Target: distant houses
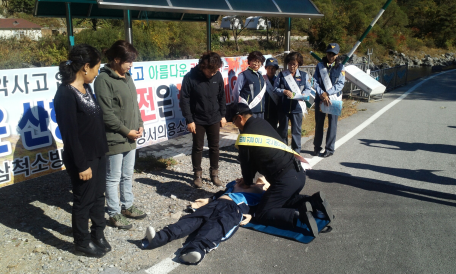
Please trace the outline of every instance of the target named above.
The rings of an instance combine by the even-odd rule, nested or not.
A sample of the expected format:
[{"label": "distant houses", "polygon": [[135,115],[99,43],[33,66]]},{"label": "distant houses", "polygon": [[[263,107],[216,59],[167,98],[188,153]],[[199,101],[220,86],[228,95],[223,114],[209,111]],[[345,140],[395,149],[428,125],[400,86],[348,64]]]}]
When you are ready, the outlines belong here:
[{"label": "distant houses", "polygon": [[14,18],[10,18],[6,19],[0,19],[0,38],[6,39],[13,38],[21,39],[26,37],[33,40],[39,40],[42,36],[41,26],[31,22],[24,19]]}]

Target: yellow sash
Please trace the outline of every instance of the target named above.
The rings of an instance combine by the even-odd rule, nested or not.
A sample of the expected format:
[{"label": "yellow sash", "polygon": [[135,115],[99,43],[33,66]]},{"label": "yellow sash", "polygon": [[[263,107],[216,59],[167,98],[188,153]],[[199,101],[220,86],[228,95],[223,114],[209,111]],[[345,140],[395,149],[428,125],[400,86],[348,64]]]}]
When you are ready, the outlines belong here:
[{"label": "yellow sash", "polygon": [[239,135],[235,144],[236,149],[239,145],[254,146],[262,147],[266,147],[278,149],[291,153],[300,157],[301,157],[301,155],[297,153],[281,141],[278,140],[274,138],[262,135],[252,134],[239,134]]}]

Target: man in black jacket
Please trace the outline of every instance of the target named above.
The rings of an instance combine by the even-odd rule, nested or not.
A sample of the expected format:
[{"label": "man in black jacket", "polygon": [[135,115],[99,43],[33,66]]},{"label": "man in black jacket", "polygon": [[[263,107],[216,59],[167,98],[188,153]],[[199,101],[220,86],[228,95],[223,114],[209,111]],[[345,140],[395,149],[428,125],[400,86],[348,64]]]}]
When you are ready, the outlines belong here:
[{"label": "man in black jacket", "polygon": [[[247,105],[239,103],[236,108],[233,122],[239,128],[241,135],[237,142],[239,150],[239,159],[245,184],[249,185],[253,184],[253,178],[257,172],[261,173],[271,185],[264,195],[255,212],[254,221],[258,223],[288,229],[295,227],[298,219],[307,226],[314,237],[318,236],[318,227],[311,212],[322,211],[326,218],[331,221],[333,217],[332,211],[322,192],[318,192],[310,197],[299,194],[305,184],[306,174],[299,161],[296,160],[292,150],[284,150],[279,134],[268,122],[262,119],[252,117],[252,113]],[[264,145],[259,139],[267,139],[275,141]],[[242,142],[241,138],[251,138],[249,142]]]},{"label": "man in black jacket", "polygon": [[194,185],[199,188],[202,187],[202,170],[201,165],[204,140],[204,135],[207,135],[209,149],[210,167],[210,173],[211,181],[219,187],[223,184],[218,177],[219,145],[219,140],[220,128],[226,124],[225,116],[226,108],[226,103],[223,78],[219,70],[223,63],[220,57],[217,53],[211,52],[205,54],[201,57],[197,66],[187,73],[182,82],[180,105],[187,124],[187,128],[193,134],[192,161],[194,173]]}]

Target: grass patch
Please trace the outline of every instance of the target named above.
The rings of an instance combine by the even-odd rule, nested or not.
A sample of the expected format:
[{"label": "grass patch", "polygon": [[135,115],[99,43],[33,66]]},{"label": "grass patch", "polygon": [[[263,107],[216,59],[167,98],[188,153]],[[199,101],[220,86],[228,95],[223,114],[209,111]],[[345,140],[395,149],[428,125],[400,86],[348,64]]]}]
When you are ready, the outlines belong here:
[{"label": "grass patch", "polygon": [[[307,136],[314,135],[315,133],[315,111],[313,107],[312,109],[308,110],[308,114],[303,119],[301,132],[301,136]],[[338,119],[339,120],[346,118],[358,112],[357,107],[357,106],[359,102],[355,100],[351,99],[343,99],[343,107],[342,112]],[[328,127],[328,119],[325,119],[324,129]],[[288,136],[290,138],[291,138],[291,134],[289,129]]]},{"label": "grass patch", "polygon": [[165,169],[169,167],[173,166],[177,164],[176,160],[172,158],[159,158],[152,156],[148,156],[146,157],[140,157],[136,160],[134,169],[135,173],[139,173],[148,171]]}]

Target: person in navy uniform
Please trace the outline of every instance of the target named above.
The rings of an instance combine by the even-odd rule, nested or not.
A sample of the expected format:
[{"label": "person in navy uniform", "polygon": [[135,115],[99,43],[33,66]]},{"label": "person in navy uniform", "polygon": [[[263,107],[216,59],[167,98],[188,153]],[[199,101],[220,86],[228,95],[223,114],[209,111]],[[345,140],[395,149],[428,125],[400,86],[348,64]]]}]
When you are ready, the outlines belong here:
[{"label": "person in navy uniform", "polygon": [[[336,43],[330,43],[327,48],[326,53],[326,57],[322,57],[322,62],[317,65],[316,70],[314,74],[316,95],[315,98],[315,119],[316,125],[314,143],[314,156],[329,157],[334,154],[336,137],[338,116],[324,113],[320,111],[320,104],[331,105],[330,96],[334,98],[339,98],[336,100],[341,100],[342,96],[342,91],[345,81],[345,72],[344,67],[338,56],[340,49],[339,45]],[[326,144],[324,153],[320,153],[323,137],[323,129],[326,116],[328,116],[328,128],[326,138]],[[321,69],[322,67],[326,68],[332,87],[327,91],[322,76]]]},{"label": "person in navy uniform", "polygon": [[[298,154],[301,150],[301,140],[302,118],[303,112],[306,109],[302,109],[298,101],[299,100],[292,100],[293,94],[289,84],[285,78],[284,72],[280,72],[275,82],[276,92],[278,94],[282,97],[282,106],[279,112],[279,126],[278,131],[284,143],[288,145],[288,121],[292,122],[291,123],[292,143],[291,146]],[[298,66],[303,66],[303,56],[297,52],[292,52],[284,58],[284,63],[297,85],[301,94],[310,93],[311,85],[309,77],[307,73],[298,69]]]},{"label": "person in navy uniform", "polygon": [[[249,67],[244,71],[239,74],[234,88],[234,91],[239,94],[239,102],[242,102],[248,105],[259,95],[266,84],[261,72],[258,71],[263,65],[265,61],[265,58],[261,52],[257,51],[254,51],[249,54],[247,58]],[[264,119],[264,113],[265,109],[264,102],[264,93],[260,102],[256,106],[252,107],[252,112],[254,117],[260,118]]]},{"label": "person in navy uniform", "polygon": [[[281,105],[281,100],[276,104],[267,91],[264,96],[265,106],[265,112],[264,116],[265,120],[269,122],[273,128],[277,130],[278,120],[278,112]],[[268,58],[265,65],[266,71],[266,76],[265,80],[269,81],[272,87],[274,87],[274,84],[277,77],[276,73],[279,67],[278,62],[276,58]]]}]

